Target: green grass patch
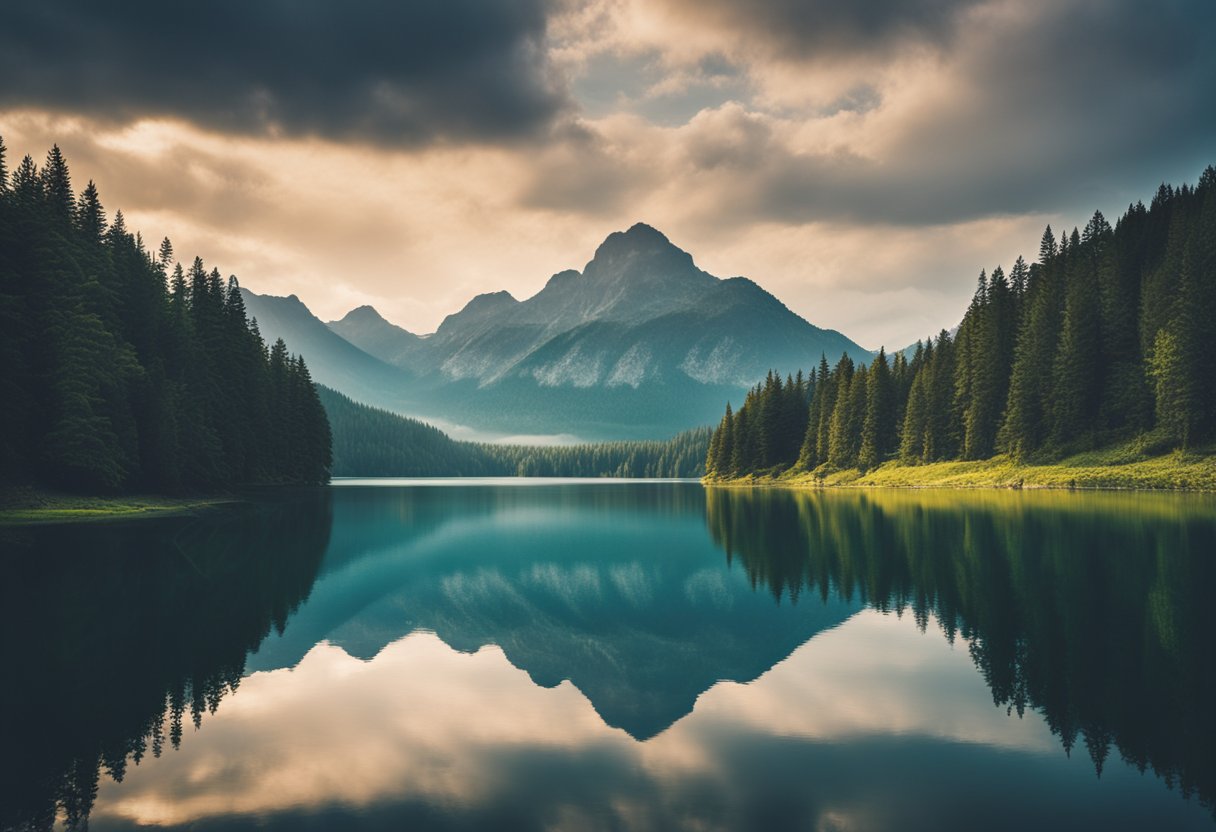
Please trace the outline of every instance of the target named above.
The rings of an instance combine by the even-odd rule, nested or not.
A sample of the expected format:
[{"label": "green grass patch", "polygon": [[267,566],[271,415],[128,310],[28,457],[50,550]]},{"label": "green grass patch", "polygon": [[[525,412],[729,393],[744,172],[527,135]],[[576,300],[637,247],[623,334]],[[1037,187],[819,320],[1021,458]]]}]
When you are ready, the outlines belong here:
[{"label": "green grass patch", "polygon": [[180,498],[154,495],[144,496],[88,496],[63,494],[23,488],[9,490],[0,495],[0,524],[56,523],[121,519],[195,511],[230,502],[234,499],[229,496],[219,496]]},{"label": "green grass patch", "polygon": [[1052,463],[1026,463],[1003,455],[980,461],[956,461],[908,466],[893,460],[866,472],[856,469],[828,471],[821,468],[813,472],[784,472],[726,480],[720,484],[759,485],[785,485],[796,487],[1001,488],[1101,489],[1134,489],[1216,491],[1216,453],[1211,447],[1188,453],[1178,451],[1150,456],[1138,454],[1134,442],[1101,450],[1078,453]]}]

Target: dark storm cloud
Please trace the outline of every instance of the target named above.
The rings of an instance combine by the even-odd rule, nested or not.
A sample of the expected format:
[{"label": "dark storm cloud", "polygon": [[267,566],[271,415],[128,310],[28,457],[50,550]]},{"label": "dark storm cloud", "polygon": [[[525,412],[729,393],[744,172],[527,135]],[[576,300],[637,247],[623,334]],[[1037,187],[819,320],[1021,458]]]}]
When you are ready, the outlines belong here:
[{"label": "dark storm cloud", "polygon": [[[742,176],[734,215],[790,222],[826,220],[914,225],[943,224],[992,216],[1124,207],[1129,200],[1149,197],[1160,181],[1195,181],[1204,166],[1216,162],[1216,54],[1210,35],[1216,28],[1216,5],[1208,1],[1152,3],[1083,1],[1057,5],[1033,18],[961,33],[951,55],[962,93],[940,97],[891,127],[898,132],[881,161],[842,150],[823,154],[791,153],[773,136],[756,127],[733,162]],[[707,165],[693,153],[694,164]]]},{"label": "dark storm cloud", "polygon": [[0,39],[0,107],[31,107],[122,120],[148,115],[176,116],[213,129],[259,135],[311,135],[384,144],[414,144],[437,140],[497,140],[538,134],[569,105],[563,90],[554,86],[543,46],[547,11],[543,0],[347,0],[219,0],[207,3],[122,2],[105,4],[94,0],[27,0],[4,10]]},{"label": "dark storm cloud", "polygon": [[737,30],[767,39],[781,52],[802,57],[824,58],[861,54],[883,53],[898,45],[909,42],[944,44],[953,34],[961,14],[981,0],[667,0],[671,5],[690,16],[713,20]]}]

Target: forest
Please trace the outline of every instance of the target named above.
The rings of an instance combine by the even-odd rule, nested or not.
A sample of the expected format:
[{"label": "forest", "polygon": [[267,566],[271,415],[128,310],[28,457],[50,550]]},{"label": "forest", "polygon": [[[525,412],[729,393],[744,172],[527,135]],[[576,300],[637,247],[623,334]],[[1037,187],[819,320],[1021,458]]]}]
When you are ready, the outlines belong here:
[{"label": "forest", "polygon": [[1049,225],[1041,238],[1037,263],[1018,258],[1007,274],[1001,266],[980,274],[974,297],[954,336],[945,331],[916,345],[909,356],[881,351],[868,365],[843,356],[832,368],[825,356],[807,377],[770,375],[750,391],[736,413],[728,406],[707,450],[706,471],[710,480],[786,472],[827,473],[851,469],[870,470],[892,459],[908,466],[950,460],[984,460],[1003,453],[1016,460],[1045,462],[1124,441],[1133,442],[1145,453],[1202,449],[1216,437],[1216,372],[1210,359],[1210,346],[1216,342],[1216,168],[1207,167],[1196,186],[1161,186],[1148,206],[1136,202],[1113,226],[1097,211],[1083,229],[1056,237]]},{"label": "forest", "polygon": [[702,477],[711,429],[701,428],[683,432],[668,440],[591,443],[568,446],[539,446],[478,443],[455,440],[433,426],[357,402],[323,386],[317,386],[333,430],[333,475],[340,476],[472,476],[681,478]]},{"label": "forest", "polygon": [[66,159],[55,145],[40,169],[28,155],[9,173],[0,139],[0,410],[0,483],[106,493],[139,491],[165,493],[213,490],[244,483],[315,484],[328,482],[331,457],[329,425],[302,357],[289,355],[283,341],[268,346],[246,314],[235,275],[227,279],[196,257],[187,269],[174,259],[174,248],[167,238],[151,253],[138,233],[129,232],[120,210],[109,220],[94,183],[75,193]]}]

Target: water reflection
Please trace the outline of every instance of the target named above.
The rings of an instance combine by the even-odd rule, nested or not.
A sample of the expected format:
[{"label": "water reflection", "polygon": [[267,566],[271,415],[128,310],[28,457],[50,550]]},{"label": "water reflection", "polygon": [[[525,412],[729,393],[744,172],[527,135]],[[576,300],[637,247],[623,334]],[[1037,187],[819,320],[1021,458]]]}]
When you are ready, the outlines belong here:
[{"label": "water reflection", "polygon": [[4,576],[0,589],[5,651],[5,684],[0,685],[0,737],[8,758],[0,782],[0,829],[48,829],[59,811],[70,828],[85,826],[97,794],[101,771],[120,782],[134,764],[181,744],[186,722],[197,728],[241,684],[247,655],[272,631],[282,631],[289,617],[309,592],[327,543],[330,521],[328,496],[322,493],[264,504],[216,510],[198,518],[147,520],[121,524],[0,529]]},{"label": "water reflection", "polygon": [[1028,708],[1039,709],[1068,752],[1080,742],[1100,775],[1112,749],[1143,772],[1147,767],[1211,809],[1216,799],[1216,667],[1210,645],[1212,622],[1209,604],[1216,585],[1216,515],[1209,497],[1147,494],[1031,494],[887,491],[810,493],[711,489],[707,496],[709,524],[715,538],[758,584],[765,584],[776,597],[809,591],[858,599],[874,609],[910,611],[922,629],[932,614],[949,640],[961,634],[996,703],[1021,716]]},{"label": "water reflection", "polygon": [[[49,529],[6,560],[5,631],[19,684],[3,693],[4,746],[32,764],[3,778],[3,828],[47,828],[56,803],[71,821],[90,814],[93,828],[316,828],[677,829],[1208,828],[1212,825],[1214,680],[1203,603],[1216,585],[1214,501],[1173,495],[752,492],[673,484],[337,489],[328,503],[266,506],[200,521],[89,532]],[[176,751],[154,756],[183,732],[192,734]]]},{"label": "water reflection", "polygon": [[861,605],[836,598],[799,610],[754,592],[743,573],[725,569],[719,552],[705,534],[705,499],[700,486],[638,484],[500,488],[338,489],[332,547],[314,597],[285,634],[266,643],[251,667],[265,670],[292,666],[321,639],[340,646],[350,655],[370,659],[400,637],[419,630],[433,632],[454,650],[469,652],[494,644],[537,685],[549,688],[569,679],[590,701],[606,723],[644,741],[691,711],[697,696],[720,680],[748,681],[756,678],[817,632],[838,625]]}]

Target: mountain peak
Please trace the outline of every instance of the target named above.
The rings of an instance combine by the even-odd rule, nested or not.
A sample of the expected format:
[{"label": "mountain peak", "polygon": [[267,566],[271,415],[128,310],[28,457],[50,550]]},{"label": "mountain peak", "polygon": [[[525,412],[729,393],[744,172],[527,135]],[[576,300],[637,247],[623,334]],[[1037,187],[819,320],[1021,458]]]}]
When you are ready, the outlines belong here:
[{"label": "mountain peak", "polygon": [[519,302],[506,289],[493,292],[478,294],[469,301],[460,312],[482,311],[507,306],[513,306]]},{"label": "mountain peak", "polygon": [[658,271],[673,273],[695,270],[691,255],[676,246],[663,234],[651,226],[639,222],[622,232],[612,232],[598,248],[583,273],[590,277],[622,276],[626,272],[636,271],[641,267],[642,271]]},{"label": "mountain peak", "polygon": [[341,320],[330,323],[340,323],[383,322],[387,323],[387,321],[375,308],[370,305],[363,305],[350,310]]},{"label": "mountain peak", "polygon": [[637,222],[622,234],[628,239],[641,240],[653,240],[668,243],[670,242],[666,236],[655,228],[645,223]]},{"label": "mountain peak", "polygon": [[451,333],[453,326],[462,326],[494,319],[495,315],[521,303],[506,290],[499,291],[479,294],[473,297],[461,310],[445,317],[438,328],[437,333]]},{"label": "mountain peak", "polygon": [[636,251],[641,250],[661,250],[667,248],[676,248],[665,235],[653,227],[639,221],[625,231],[612,232],[597,249],[594,257],[599,258],[601,254],[622,250]]}]

